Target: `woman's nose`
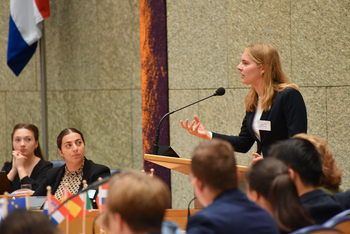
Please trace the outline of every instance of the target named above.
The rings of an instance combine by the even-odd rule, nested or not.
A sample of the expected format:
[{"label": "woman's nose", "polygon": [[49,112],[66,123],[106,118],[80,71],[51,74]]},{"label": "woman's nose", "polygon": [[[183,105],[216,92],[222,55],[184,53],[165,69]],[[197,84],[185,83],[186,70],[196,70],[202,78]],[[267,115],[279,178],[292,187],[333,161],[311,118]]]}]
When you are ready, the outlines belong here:
[{"label": "woman's nose", "polygon": [[237,67],[237,68],[240,72],[242,70],[241,67],[241,62]]}]

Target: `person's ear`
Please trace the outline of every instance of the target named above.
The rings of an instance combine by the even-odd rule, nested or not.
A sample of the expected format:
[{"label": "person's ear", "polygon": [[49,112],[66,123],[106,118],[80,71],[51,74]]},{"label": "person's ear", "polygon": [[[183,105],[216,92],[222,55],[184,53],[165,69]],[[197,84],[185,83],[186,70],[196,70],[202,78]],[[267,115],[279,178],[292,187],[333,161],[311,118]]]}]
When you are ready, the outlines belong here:
[{"label": "person's ear", "polygon": [[63,159],[63,155],[61,150],[59,149],[57,149],[57,151],[61,156]]},{"label": "person's ear", "polygon": [[257,203],[260,197],[260,194],[255,190],[247,190],[247,196],[249,199],[250,200],[256,203]]},{"label": "person's ear", "polygon": [[109,214],[109,226],[108,228],[110,232],[122,233],[123,229],[125,228],[123,220],[121,217],[122,216],[118,213],[111,213],[113,214]]},{"label": "person's ear", "polygon": [[296,177],[296,174],[294,170],[290,168],[289,167],[288,172],[292,180],[294,181]]},{"label": "person's ear", "polygon": [[35,148],[36,150],[39,144],[39,141],[37,139],[36,143]]},{"label": "person's ear", "polygon": [[265,71],[264,65],[262,65],[260,71],[261,75],[264,75]]},{"label": "person's ear", "polygon": [[199,191],[203,191],[204,187],[204,183],[200,180],[198,178],[194,177],[193,180],[194,187],[195,185],[196,187]]}]

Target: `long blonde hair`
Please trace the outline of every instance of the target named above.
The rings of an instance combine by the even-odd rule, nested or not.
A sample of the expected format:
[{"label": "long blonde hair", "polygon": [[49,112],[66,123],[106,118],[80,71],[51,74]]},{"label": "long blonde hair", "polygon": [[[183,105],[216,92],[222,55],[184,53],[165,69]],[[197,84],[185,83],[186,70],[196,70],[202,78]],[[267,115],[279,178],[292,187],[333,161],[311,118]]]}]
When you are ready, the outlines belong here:
[{"label": "long blonde hair", "polygon": [[[254,43],[246,47],[245,50],[258,66],[263,66],[264,70],[263,79],[263,95],[261,98],[261,105],[263,110],[266,111],[270,110],[274,99],[275,92],[280,92],[289,87],[293,88],[298,90],[298,86],[290,83],[288,79],[282,70],[280,61],[279,56],[277,50],[273,46],[266,43]],[[257,107],[258,95],[252,86],[251,89],[245,98],[246,110],[249,112],[253,112]]]}]

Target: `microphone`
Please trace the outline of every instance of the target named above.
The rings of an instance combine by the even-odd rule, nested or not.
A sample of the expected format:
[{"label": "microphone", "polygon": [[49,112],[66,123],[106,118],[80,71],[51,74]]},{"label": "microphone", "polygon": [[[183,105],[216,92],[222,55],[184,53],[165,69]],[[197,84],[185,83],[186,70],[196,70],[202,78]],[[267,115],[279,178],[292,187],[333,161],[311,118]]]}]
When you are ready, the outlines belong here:
[{"label": "microphone", "polygon": [[158,155],[158,151],[159,147],[158,143],[159,141],[159,137],[160,127],[162,122],[167,116],[176,112],[183,109],[193,105],[197,103],[205,100],[214,96],[221,96],[225,94],[225,89],[222,87],[221,87],[217,89],[215,93],[207,97],[195,102],[185,106],[173,111],[169,112],[162,117],[158,124],[158,127],[157,127],[155,139],[153,147],[153,153],[154,155]]}]

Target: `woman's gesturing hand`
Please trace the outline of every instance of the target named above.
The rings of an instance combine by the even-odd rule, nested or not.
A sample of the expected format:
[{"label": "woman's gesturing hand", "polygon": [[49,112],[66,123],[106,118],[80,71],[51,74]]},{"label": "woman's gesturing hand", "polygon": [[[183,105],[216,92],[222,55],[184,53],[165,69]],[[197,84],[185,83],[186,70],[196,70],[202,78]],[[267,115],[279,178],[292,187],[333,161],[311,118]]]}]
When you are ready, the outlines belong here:
[{"label": "woman's gesturing hand", "polygon": [[182,120],[180,120],[180,122],[181,126],[185,129],[192,135],[199,137],[203,139],[208,140],[210,139],[210,133],[207,131],[206,131],[204,127],[199,120],[197,116],[194,116],[194,120],[192,121],[190,125],[188,125],[189,120],[187,119],[186,119],[184,124]]}]

